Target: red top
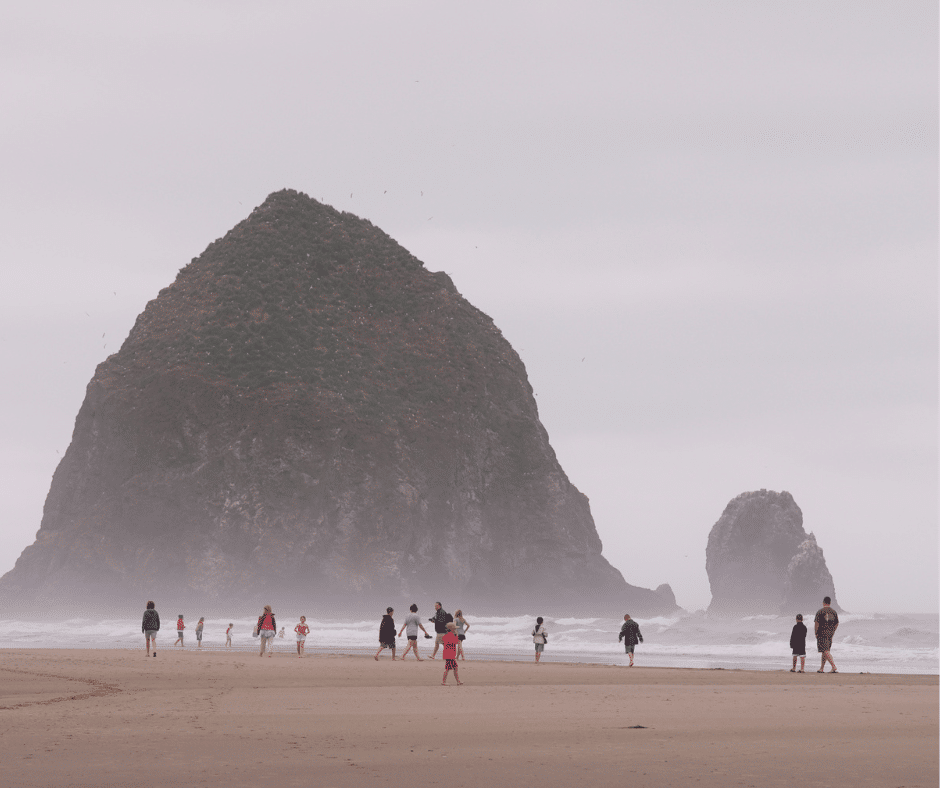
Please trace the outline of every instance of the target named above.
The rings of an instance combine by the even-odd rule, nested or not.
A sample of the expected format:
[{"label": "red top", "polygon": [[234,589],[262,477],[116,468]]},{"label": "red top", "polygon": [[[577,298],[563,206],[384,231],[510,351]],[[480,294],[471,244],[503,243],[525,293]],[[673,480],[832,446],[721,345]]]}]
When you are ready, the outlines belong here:
[{"label": "red top", "polygon": [[259,629],[268,630],[274,630],[274,626],[272,622],[272,615],[269,613],[264,613],[262,623]]},{"label": "red top", "polygon": [[177,624],[177,630],[183,630],[185,627],[184,623],[182,618],[179,618]]},{"label": "red top", "polygon": [[457,651],[457,646],[459,642],[458,636],[454,632],[450,631],[442,636],[443,652],[443,658],[448,659],[456,659]]},{"label": "red top", "polygon": [[295,632],[298,632],[300,634],[305,635],[309,633],[309,627],[304,624],[300,624],[295,627]]}]

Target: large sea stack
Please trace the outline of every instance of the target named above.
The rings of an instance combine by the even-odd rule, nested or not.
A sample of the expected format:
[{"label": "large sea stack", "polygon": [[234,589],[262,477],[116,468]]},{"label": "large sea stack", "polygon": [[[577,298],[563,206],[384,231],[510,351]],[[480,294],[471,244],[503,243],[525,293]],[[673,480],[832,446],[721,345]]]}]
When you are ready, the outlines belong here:
[{"label": "large sea stack", "polygon": [[710,614],[730,616],[787,613],[815,614],[825,596],[832,597],[832,606],[838,609],[833,580],[813,533],[807,534],[803,527],[803,514],[789,492],[759,491],[742,493],[729,503],[709,534],[706,552],[706,568],[713,597],[708,610]]},{"label": "large sea stack", "polygon": [[466,609],[541,612],[620,610],[649,614],[675,609],[671,592],[634,588],[604,558],[586,497],[569,482],[548,442],[522,362],[491,319],[463,299],[446,273],[435,273],[369,222],[289,190],[274,193],[246,219],[181,270],[176,280],[147,305],[120,350],[98,366],[76,420],[72,442],[53,477],[37,539],[0,581],[0,601],[71,608],[125,603],[135,610],[150,598],[202,604],[200,609],[302,602],[308,611],[355,610],[439,599]]}]

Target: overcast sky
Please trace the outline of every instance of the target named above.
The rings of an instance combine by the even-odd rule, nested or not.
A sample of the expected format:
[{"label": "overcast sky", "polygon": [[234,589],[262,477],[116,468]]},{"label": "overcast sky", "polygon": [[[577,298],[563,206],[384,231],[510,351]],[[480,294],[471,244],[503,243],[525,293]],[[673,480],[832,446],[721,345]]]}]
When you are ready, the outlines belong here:
[{"label": "overcast sky", "polygon": [[1,574],[35,538],[48,488],[96,365],[119,347],[142,309],[190,261],[276,190],[290,187],[374,222],[434,270],[446,270],[465,297],[493,318],[525,362],[552,445],[571,480],[589,498],[606,557],[636,585],[672,584],[680,605],[695,611],[711,600],[704,560],[707,535],[730,498],[760,488],[791,491],[826,556],[841,604],[850,611],[936,611],[938,599],[938,23],[936,2],[736,2],[457,3],[5,3],[0,6],[0,308],[2,527]]}]

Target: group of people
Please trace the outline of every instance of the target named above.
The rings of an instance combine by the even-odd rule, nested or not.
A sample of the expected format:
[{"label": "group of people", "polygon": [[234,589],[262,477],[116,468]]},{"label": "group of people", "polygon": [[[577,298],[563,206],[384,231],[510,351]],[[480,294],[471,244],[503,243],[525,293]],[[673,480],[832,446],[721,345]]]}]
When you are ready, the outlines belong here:
[{"label": "group of people", "polygon": [[[823,602],[823,607],[817,611],[814,621],[814,632],[817,642],[817,650],[821,656],[821,666],[817,673],[824,673],[827,661],[831,666],[830,673],[838,673],[837,669],[831,654],[831,649],[833,637],[839,625],[838,613],[831,607],[831,597],[825,596]],[[792,651],[792,665],[790,672],[805,673],[805,668],[807,628],[803,622],[803,614],[796,614],[796,622],[791,632],[790,644]],[[800,661],[800,670],[796,670],[798,657]]]},{"label": "group of people", "polygon": [[[435,626],[435,646],[430,659],[436,659],[439,648],[443,647],[442,655],[445,665],[442,684],[446,685],[449,672],[453,670],[456,683],[461,686],[459,678],[457,660],[464,659],[463,644],[466,638],[466,633],[470,626],[459,609],[452,615],[445,611],[440,601],[435,603],[435,615],[428,619]],[[407,633],[408,644],[402,656],[402,662],[411,650],[417,661],[423,661],[418,652],[418,630],[424,631],[424,638],[428,640],[432,637],[424,627],[419,617],[417,604],[411,604],[410,612],[397,636]],[[391,650],[393,662],[396,658],[396,635],[393,607],[388,607],[379,627],[379,648],[374,657],[377,662],[381,653],[385,649]]]},{"label": "group of people", "polygon": [[[253,636],[260,638],[260,645],[259,656],[264,656],[266,649],[269,657],[273,656],[273,650],[271,640],[276,633],[282,638],[286,629],[282,627],[281,632],[277,633],[276,621],[275,616],[270,605],[265,605],[254,629]],[[298,658],[304,657],[305,641],[310,629],[306,622],[306,617],[302,615],[299,622],[294,628],[297,654]]]},{"label": "group of people", "polygon": [[[409,652],[413,652],[417,661],[423,661],[418,652],[418,630],[422,630],[425,639],[431,639],[432,635],[426,630],[418,614],[418,604],[412,604],[401,628],[397,635],[394,619],[394,609],[389,606],[381,621],[379,631],[379,648],[374,657],[377,661],[382,651],[387,649],[391,651],[393,662],[396,658],[396,639],[406,632],[408,644],[401,658],[402,662]],[[436,659],[438,651],[443,646],[443,657],[447,661],[450,650],[446,644],[453,642],[453,660],[464,659],[463,645],[470,625],[459,608],[453,615],[444,610],[440,601],[435,603],[435,615],[427,620],[434,625],[435,633],[434,637],[435,643],[430,659]],[[452,640],[446,638],[450,632],[455,636]]]},{"label": "group of people", "polygon": [[[460,685],[456,661],[465,659],[463,648],[470,625],[459,608],[453,615],[444,610],[439,600],[435,605],[435,614],[427,620],[435,626],[434,649],[430,658],[436,659],[439,648],[445,661],[444,684],[450,670],[454,671],[456,683]],[[391,650],[392,660],[396,660],[396,639],[406,632],[408,643],[400,661],[413,651],[416,661],[423,661],[418,651],[418,630],[423,631],[425,640],[432,638],[419,617],[417,604],[412,604],[401,628],[396,634],[393,608],[389,606],[379,626],[379,648],[373,657],[377,662],[383,650]],[[831,598],[826,596],[814,620],[814,630],[821,659],[820,673],[824,673],[827,661],[831,666],[830,674],[838,672],[831,654],[832,639],[839,625],[838,613],[831,607]],[[277,633],[276,619],[270,605],[265,605],[253,632],[260,640],[259,656],[272,656],[271,640]],[[807,626],[803,625],[803,614],[797,614],[790,640],[793,661],[790,672],[805,672]],[[156,637],[160,627],[160,618],[153,601],[148,601],[141,625],[148,656],[156,657]],[[623,642],[630,667],[634,666],[635,646],[644,641],[639,626],[629,614],[625,614],[618,640]],[[531,633],[535,649],[535,662],[539,663],[549,636],[543,617],[539,616]],[[300,616],[300,621],[294,628],[298,657],[303,657],[306,637],[310,630],[305,616]],[[177,639],[173,645],[184,645],[185,618],[180,614],[177,621]],[[201,649],[204,620],[202,616],[195,628],[197,644]],[[233,623],[229,623],[226,633],[226,646],[231,647]],[[800,670],[795,670],[799,658]],[[283,627],[279,636],[285,636]]]},{"label": "group of people", "polygon": [[[145,646],[148,657],[152,655],[155,659],[157,654],[156,649],[156,640],[160,627],[160,618],[153,601],[148,600],[142,622],[142,631],[145,637]],[[179,614],[177,622],[177,639],[173,644],[183,647],[185,626],[183,614]],[[195,629],[197,647],[201,648],[205,618],[201,617]],[[231,624],[227,636],[227,644],[231,646],[230,634]]]},{"label": "group of people", "polygon": [[[276,633],[276,621],[270,605],[265,605],[252,635],[261,639],[259,656],[264,656],[266,649],[270,657],[273,650],[269,641]],[[145,647],[148,656],[156,657],[156,640],[160,627],[160,618],[153,601],[148,600],[142,622],[142,631],[145,637]],[[305,639],[309,631],[305,616],[301,616],[300,621],[295,628],[298,658],[304,656]],[[183,614],[179,614],[176,625],[177,637],[174,646],[184,647],[185,622]],[[195,629],[197,647],[201,649],[205,621],[205,617],[200,617]],[[231,647],[234,624],[230,622],[226,631],[225,647]],[[279,634],[284,638],[284,627]]]}]

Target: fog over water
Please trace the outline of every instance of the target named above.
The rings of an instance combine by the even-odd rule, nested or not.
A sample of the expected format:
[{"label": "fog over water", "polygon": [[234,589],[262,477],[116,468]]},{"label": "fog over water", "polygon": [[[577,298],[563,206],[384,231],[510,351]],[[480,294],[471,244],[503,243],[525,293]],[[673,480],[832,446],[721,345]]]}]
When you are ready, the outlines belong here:
[{"label": "fog over water", "polygon": [[[0,201],[0,359],[6,384],[0,394],[0,465],[3,493],[1,574],[36,537],[44,500],[95,367],[120,345],[144,306],[193,258],[276,190],[289,187],[373,221],[435,271],[446,270],[464,297],[491,316],[524,360],[550,440],[570,480],[589,498],[606,557],[636,586],[672,585],[679,605],[693,612],[709,604],[704,544],[727,502],[745,490],[790,491],[824,552],[845,610],[936,614],[938,606],[938,361],[937,294],[938,9],[936,3],[869,4],[597,3],[589,7],[404,2],[389,6],[230,3],[121,5],[92,3],[5,4],[0,13],[3,46]],[[842,652],[862,665],[866,647],[914,649],[887,620],[873,618]],[[667,658],[672,630],[694,645],[692,618],[665,628],[640,659]],[[725,643],[753,654],[778,646],[783,622],[775,621],[761,643]],[[115,646],[133,635],[132,623],[113,623]],[[64,632],[91,638],[95,623],[73,623]]]}]

